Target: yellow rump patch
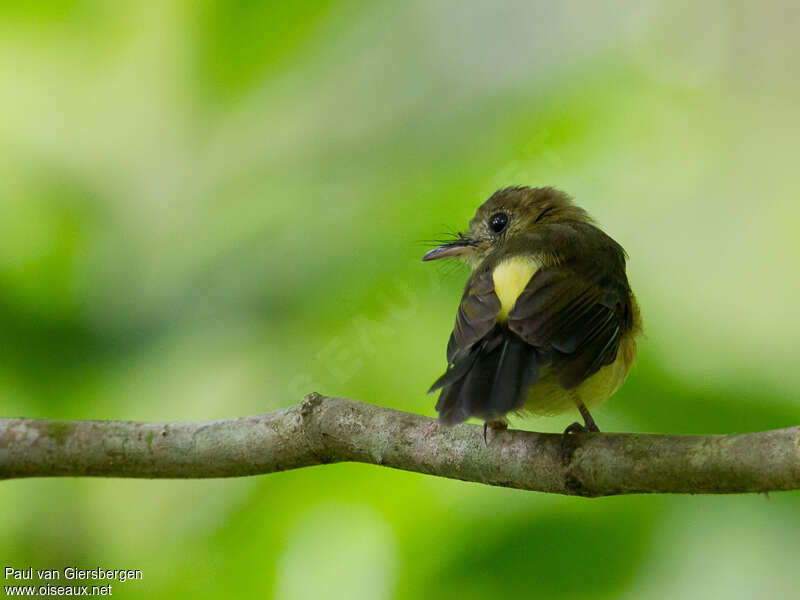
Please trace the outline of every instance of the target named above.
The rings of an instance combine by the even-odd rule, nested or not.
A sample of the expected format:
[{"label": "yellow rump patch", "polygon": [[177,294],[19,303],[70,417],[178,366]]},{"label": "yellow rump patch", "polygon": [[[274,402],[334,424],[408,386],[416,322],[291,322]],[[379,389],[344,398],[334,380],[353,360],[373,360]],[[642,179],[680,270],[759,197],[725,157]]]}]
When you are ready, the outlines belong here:
[{"label": "yellow rump patch", "polygon": [[512,309],[517,299],[540,266],[532,256],[512,256],[496,266],[492,274],[494,285],[494,290],[501,303],[501,308],[496,319],[501,322],[507,320],[508,314]]}]

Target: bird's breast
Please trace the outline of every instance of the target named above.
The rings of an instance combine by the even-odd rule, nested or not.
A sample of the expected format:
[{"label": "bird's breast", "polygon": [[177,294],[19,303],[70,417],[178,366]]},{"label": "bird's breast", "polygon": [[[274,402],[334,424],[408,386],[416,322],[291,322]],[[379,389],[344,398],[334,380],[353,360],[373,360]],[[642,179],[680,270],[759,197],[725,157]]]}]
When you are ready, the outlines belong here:
[{"label": "bird's breast", "polygon": [[501,304],[501,308],[497,316],[498,321],[505,322],[517,299],[540,266],[533,256],[518,256],[508,258],[497,264],[492,273],[494,290]]}]

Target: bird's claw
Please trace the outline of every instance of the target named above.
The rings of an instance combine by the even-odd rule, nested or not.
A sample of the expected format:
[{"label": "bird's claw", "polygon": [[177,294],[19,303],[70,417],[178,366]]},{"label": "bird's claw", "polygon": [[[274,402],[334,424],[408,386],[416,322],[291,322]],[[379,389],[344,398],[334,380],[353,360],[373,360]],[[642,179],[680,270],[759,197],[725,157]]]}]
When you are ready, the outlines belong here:
[{"label": "bird's claw", "polygon": [[576,433],[585,433],[591,430],[578,422],[574,422],[566,427],[563,433],[563,436],[567,436]]},{"label": "bird's claw", "polygon": [[577,440],[574,434],[579,434],[600,431],[592,420],[587,426],[574,422],[566,427],[561,437],[560,447],[562,463],[567,466],[571,461],[577,446]]},{"label": "bird's claw", "polygon": [[508,428],[508,423],[503,420],[501,421],[488,421],[484,423],[483,431],[484,443],[488,447],[487,431],[491,428],[495,433],[499,432],[504,431]]}]

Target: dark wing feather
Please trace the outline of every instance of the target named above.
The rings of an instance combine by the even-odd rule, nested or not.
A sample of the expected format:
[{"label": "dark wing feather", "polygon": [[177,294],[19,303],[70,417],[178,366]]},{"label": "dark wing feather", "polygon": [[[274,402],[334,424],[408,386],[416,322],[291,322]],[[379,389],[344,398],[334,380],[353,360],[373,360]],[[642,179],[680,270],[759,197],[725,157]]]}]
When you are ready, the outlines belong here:
[{"label": "dark wing feather", "polygon": [[497,324],[496,319],[502,305],[495,293],[491,271],[475,274],[469,281],[461,301],[447,351],[448,369],[433,385],[429,391],[442,390],[436,406],[440,421],[446,424],[455,424],[475,415],[490,420],[499,418],[524,404],[528,388],[538,376],[540,365],[538,351],[505,327]]},{"label": "dark wing feather", "polygon": [[494,327],[497,315],[501,307],[500,301],[494,291],[494,285],[491,272],[487,271],[481,274],[477,274],[470,279],[459,306],[453,331],[448,345],[447,354],[448,363],[453,364],[457,352],[467,350],[490,333]]},{"label": "dark wing feather", "polygon": [[539,372],[539,356],[536,350],[505,327],[494,326],[490,333],[470,348],[456,353],[455,362],[450,365],[447,372],[434,384],[433,390],[443,388],[436,406],[440,421],[446,424],[454,424],[475,416],[489,420],[499,419],[509,412],[521,408],[525,401],[529,386],[535,382]]},{"label": "dark wing feather", "polygon": [[492,400],[491,409],[493,413],[503,415],[513,410],[518,409],[524,404],[529,386],[538,378],[540,366],[535,348],[525,342],[516,335],[506,334],[496,369],[493,375],[493,381],[490,396]]},{"label": "dark wing feather", "polygon": [[472,277],[468,283],[459,306],[454,327],[448,342],[447,351],[448,370],[431,386],[428,393],[450,386],[464,377],[474,364],[479,353],[491,352],[502,341],[496,336],[488,336],[495,326],[496,316],[502,305],[495,293],[491,273],[487,271]]},{"label": "dark wing feather", "polygon": [[567,389],[577,386],[604,366],[614,361],[619,347],[623,308],[621,294],[612,289],[612,284],[601,284],[566,267],[555,266],[541,270],[533,276],[509,314],[508,325],[511,330],[548,357],[548,365],[557,374],[560,384]]}]

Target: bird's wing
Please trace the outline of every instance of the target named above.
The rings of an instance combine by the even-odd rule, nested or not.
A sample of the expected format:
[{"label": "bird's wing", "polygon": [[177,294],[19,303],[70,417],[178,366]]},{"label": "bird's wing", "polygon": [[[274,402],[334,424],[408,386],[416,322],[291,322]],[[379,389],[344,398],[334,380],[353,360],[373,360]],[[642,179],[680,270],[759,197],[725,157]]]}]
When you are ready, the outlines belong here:
[{"label": "bird's wing", "polygon": [[447,354],[448,370],[431,386],[429,393],[452,384],[462,378],[472,367],[477,356],[477,344],[485,351],[492,351],[502,340],[497,336],[489,335],[494,329],[497,315],[501,308],[501,303],[494,291],[494,285],[491,272],[487,271],[470,279],[463,295],[457,312],[455,324],[447,346]]},{"label": "bird's wing", "polygon": [[625,308],[622,294],[611,285],[602,283],[595,277],[580,274],[565,266],[553,266],[538,271],[530,280],[508,315],[508,328],[545,356],[549,367],[557,376],[560,384],[567,389],[575,387],[599,370],[602,366],[612,363],[616,357],[624,321]]},{"label": "bird's wing", "polygon": [[491,271],[487,271],[471,279],[463,295],[459,306],[453,331],[451,335],[447,350],[447,357],[448,363],[452,363],[456,353],[460,350],[466,350],[485,337],[494,327],[497,316],[501,308],[501,302],[494,290],[494,284]]},{"label": "bird's wing", "polygon": [[497,324],[498,315],[501,310],[501,302],[495,292],[492,271],[475,274],[470,280],[461,301],[448,347],[448,369],[433,385],[430,391],[442,390],[436,405],[440,421],[447,424],[459,423],[473,415],[489,421],[501,418],[506,414],[523,406],[528,388],[538,379],[540,362],[537,350],[508,329]]}]

